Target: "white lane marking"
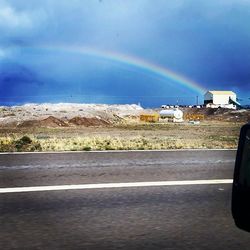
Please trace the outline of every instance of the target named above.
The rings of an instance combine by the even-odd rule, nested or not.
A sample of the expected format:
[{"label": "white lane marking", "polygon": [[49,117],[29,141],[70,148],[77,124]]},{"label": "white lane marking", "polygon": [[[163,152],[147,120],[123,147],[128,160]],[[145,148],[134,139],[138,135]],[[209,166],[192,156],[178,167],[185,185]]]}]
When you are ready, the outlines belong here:
[{"label": "white lane marking", "polygon": [[186,152],[195,151],[236,151],[237,149],[238,148],[232,149],[222,149],[218,148],[212,149],[199,148],[197,149],[171,149],[153,150],[105,150],[99,151],[95,150],[91,151],[50,151],[32,152],[0,152],[0,155],[13,155],[32,154],[67,154],[86,153],[120,153],[139,152],[179,152],[188,151]]},{"label": "white lane marking", "polygon": [[173,181],[166,181],[144,182],[139,182],[117,183],[110,183],[90,184],[86,184],[68,185],[46,186],[23,187],[0,188],[0,193],[9,193],[30,192],[53,191],[64,190],[76,190],[93,189],[116,188],[122,188],[145,187],[152,187],[167,186],[190,185],[200,185],[223,184],[230,184],[234,181],[231,179],[216,179],[212,180],[195,180]]}]

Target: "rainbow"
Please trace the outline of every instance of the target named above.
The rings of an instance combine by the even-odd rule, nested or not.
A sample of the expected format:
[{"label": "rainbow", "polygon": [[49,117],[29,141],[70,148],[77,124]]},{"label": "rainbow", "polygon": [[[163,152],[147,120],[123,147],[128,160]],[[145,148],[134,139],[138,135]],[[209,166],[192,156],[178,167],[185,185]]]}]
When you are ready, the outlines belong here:
[{"label": "rainbow", "polygon": [[186,77],[167,68],[154,63],[150,62],[138,57],[119,53],[112,51],[100,50],[90,47],[68,46],[64,46],[58,45],[60,46],[43,46],[33,47],[33,49],[43,49],[55,51],[59,51],[80,54],[98,58],[111,61],[116,62],[122,63],[148,72],[159,76],[165,79],[172,80],[175,82],[177,82],[183,86],[188,88],[200,94],[205,94],[206,90],[203,86],[196,82]]}]

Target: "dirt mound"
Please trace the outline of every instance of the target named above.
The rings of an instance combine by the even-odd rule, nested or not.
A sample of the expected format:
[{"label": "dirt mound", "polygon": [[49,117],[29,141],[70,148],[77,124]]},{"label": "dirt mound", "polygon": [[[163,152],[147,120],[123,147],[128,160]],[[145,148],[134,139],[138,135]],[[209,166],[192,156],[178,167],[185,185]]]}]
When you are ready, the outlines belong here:
[{"label": "dirt mound", "polygon": [[105,120],[98,117],[89,118],[83,117],[74,117],[66,122],[53,116],[50,116],[45,119],[41,120],[27,120],[17,124],[17,127],[24,128],[46,127],[67,127],[70,125],[69,124],[77,126],[83,126],[87,127],[92,126],[106,126],[110,124],[110,122]]},{"label": "dirt mound", "polygon": [[243,110],[245,109],[239,110],[233,110],[222,108],[199,108],[201,109],[193,108],[189,108],[191,109],[187,109],[183,112],[186,114],[199,114],[204,115],[206,120],[228,121],[233,122],[246,122],[250,121],[250,110]]},{"label": "dirt mound", "polygon": [[69,120],[69,123],[74,125],[81,126],[87,126],[85,127],[92,126],[100,126],[109,125],[109,122],[106,121],[102,119],[95,117],[91,118],[81,117],[76,116],[78,117],[75,117]]},{"label": "dirt mound", "polygon": [[40,124],[40,126],[45,127],[67,127],[68,125],[68,124],[61,120],[53,116],[49,116],[48,118],[44,119],[39,122]]},{"label": "dirt mound", "polygon": [[68,125],[68,124],[61,120],[55,117],[51,116],[49,116],[49,117],[42,120],[27,120],[22,122],[18,124],[17,123],[17,127],[27,127],[31,128],[38,127],[67,127]]},{"label": "dirt mound", "polygon": [[219,108],[217,109],[207,109],[205,113],[205,116],[207,116],[207,119],[223,121],[238,122],[248,122],[250,119],[250,110],[232,110],[223,108]]},{"label": "dirt mound", "polygon": [[36,127],[40,127],[40,122],[37,120],[27,120],[25,121],[24,121],[20,123],[19,123],[15,126],[22,128],[29,128]]}]

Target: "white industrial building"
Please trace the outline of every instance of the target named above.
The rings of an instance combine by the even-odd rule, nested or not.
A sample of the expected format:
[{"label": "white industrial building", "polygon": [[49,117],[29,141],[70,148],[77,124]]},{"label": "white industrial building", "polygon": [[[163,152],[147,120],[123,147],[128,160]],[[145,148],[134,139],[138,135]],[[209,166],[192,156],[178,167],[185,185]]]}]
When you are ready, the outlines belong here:
[{"label": "white industrial building", "polygon": [[219,107],[224,108],[235,109],[238,107],[240,107],[240,105],[237,101],[237,98],[235,93],[231,91],[207,91],[204,96],[204,105],[206,105],[206,107],[217,108]]}]

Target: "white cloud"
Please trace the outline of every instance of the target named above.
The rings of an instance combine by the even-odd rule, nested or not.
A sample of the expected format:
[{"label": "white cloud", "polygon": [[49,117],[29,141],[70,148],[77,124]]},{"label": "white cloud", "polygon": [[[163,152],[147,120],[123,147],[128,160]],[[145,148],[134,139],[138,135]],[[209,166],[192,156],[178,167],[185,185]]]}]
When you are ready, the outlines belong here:
[{"label": "white cloud", "polygon": [[6,55],[5,51],[4,50],[0,48],[0,59],[4,58]]},{"label": "white cloud", "polygon": [[0,60],[7,59],[5,58],[10,58],[13,54],[15,51],[15,49],[13,49],[5,47],[0,47]]},{"label": "white cloud", "polygon": [[31,18],[28,13],[24,12],[18,12],[4,1],[2,2],[0,2],[0,27],[13,28],[29,28],[32,26],[32,22]]}]

